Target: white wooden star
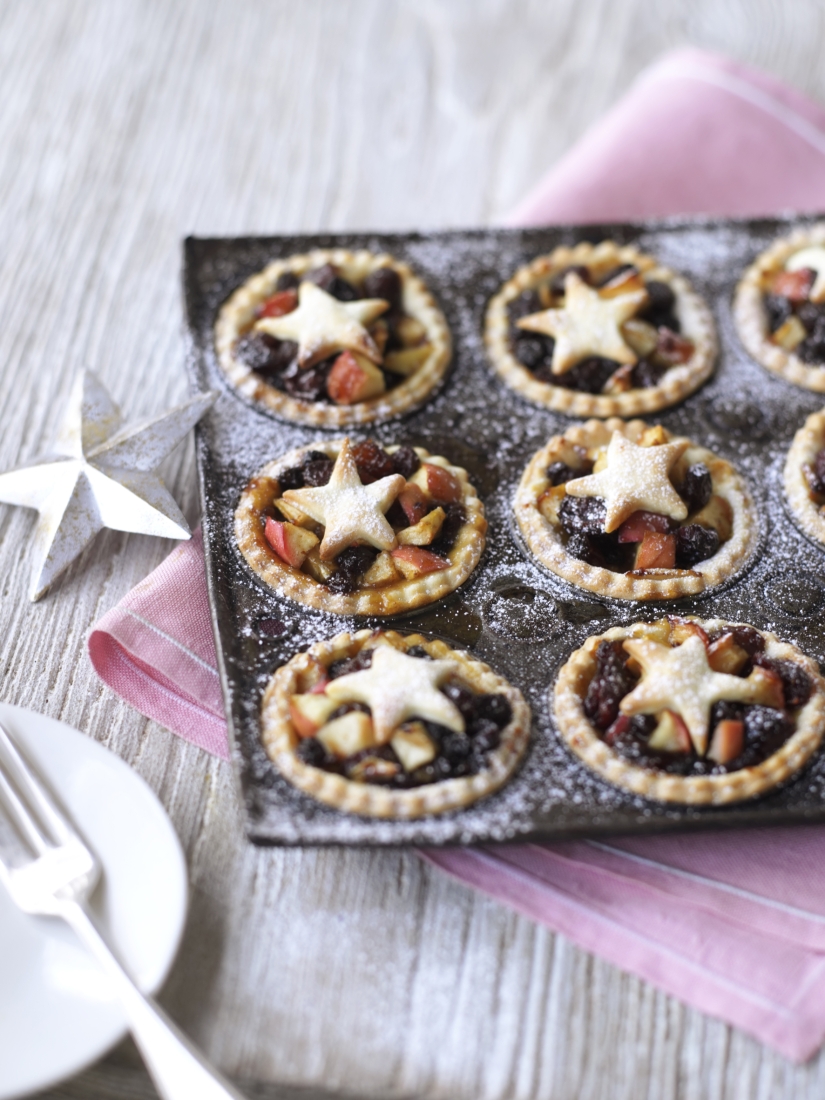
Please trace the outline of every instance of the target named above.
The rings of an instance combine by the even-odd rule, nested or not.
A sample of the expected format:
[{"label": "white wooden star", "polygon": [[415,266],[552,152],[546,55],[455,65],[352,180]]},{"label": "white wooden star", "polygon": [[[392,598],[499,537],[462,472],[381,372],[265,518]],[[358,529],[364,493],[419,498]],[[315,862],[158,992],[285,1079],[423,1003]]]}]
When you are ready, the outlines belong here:
[{"label": "white wooden star", "polygon": [[310,281],[300,283],[298,308],[279,317],[259,319],[255,324],[254,329],[282,340],[290,340],[298,343],[298,362],[301,367],[307,367],[339,351],[350,350],[364,356],[375,363],[381,363],[381,354],[365,326],[372,322],[389,308],[389,303],[382,299],[363,299],[350,302],[341,302]]},{"label": "white wooden star", "polygon": [[409,656],[389,645],[376,646],[370,668],[345,675],[331,681],[326,688],[327,696],[339,702],[360,702],[370,706],[376,739],[381,744],[389,742],[396,728],[408,718],[416,717],[437,723],[457,732],[464,732],[464,720],[457,707],[437,688],[457,671],[457,664],[448,660],[429,660]]},{"label": "white wooden star", "polygon": [[599,497],[605,499],[607,510],[605,530],[611,532],[617,528],[635,511],[644,510],[667,516],[679,521],[687,517],[688,509],[668,478],[669,472],[690,444],[685,440],[650,446],[636,445],[619,432],[615,431],[608,446],[606,467],[596,473],[567,482],[565,487],[568,494],[577,497]]},{"label": "white wooden star", "polygon": [[311,518],[324,525],[325,531],[319,550],[322,560],[332,560],[345,548],[356,543],[367,543],[380,550],[390,550],[397,546],[396,534],[384,515],[404,487],[406,479],[400,474],[390,475],[367,485],[362,484],[350,447],[349,439],[344,439],[330,479],[326,485],[285,491],[282,498],[296,505]]},{"label": "white wooden star", "polygon": [[0,502],[37,509],[41,516],[33,537],[34,568],[29,598],[38,600],[102,528],[181,539],[190,538],[190,529],[172,497],[153,471],[217,399],[217,391],[202,394],[152,420],[122,428],[121,412],[95,375],[86,370],[75,383],[52,454],[33,464],[0,474]]},{"label": "white wooden star", "polygon": [[597,290],[590,287],[573,271],[565,277],[565,303],[562,309],[550,309],[526,316],[517,322],[519,328],[555,337],[555,344],[551,366],[552,374],[565,374],[583,359],[591,355],[597,355],[624,364],[635,364],[639,359],[626,342],[621,331],[621,324],[633,317],[649,297],[644,289],[631,291],[608,298],[602,297]]},{"label": "white wooden star", "polygon": [[666,708],[680,715],[688,729],[696,752],[702,757],[707,749],[711,707],[715,702],[724,700],[751,703],[758,702],[764,693],[763,670],[755,668],[747,679],[714,671],[710,668],[705,645],[699,635],[693,635],[675,649],[647,639],[629,639],[624,642],[625,650],[639,662],[643,669],[642,679],[635,689],[623,698],[619,705],[621,712],[628,715],[655,714]]}]

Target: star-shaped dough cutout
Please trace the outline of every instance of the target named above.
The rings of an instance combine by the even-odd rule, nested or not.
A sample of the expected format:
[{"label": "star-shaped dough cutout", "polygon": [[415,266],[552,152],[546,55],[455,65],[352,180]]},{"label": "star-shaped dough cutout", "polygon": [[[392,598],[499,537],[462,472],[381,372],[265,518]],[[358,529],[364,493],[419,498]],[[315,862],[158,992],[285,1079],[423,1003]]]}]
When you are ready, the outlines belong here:
[{"label": "star-shaped dough cutout", "polygon": [[52,455],[36,463],[0,474],[0,502],[37,509],[41,516],[33,537],[34,568],[29,598],[38,600],[102,528],[180,539],[190,538],[188,525],[170,494],[153,471],[192,428],[217,398],[217,391],[202,394],[156,418],[123,428],[120,411],[95,375],[86,370],[75,383]]},{"label": "star-shaped dough cutout", "polygon": [[351,450],[349,440],[344,439],[329,481],[326,485],[285,491],[282,498],[296,505],[311,518],[324,525],[325,531],[319,552],[322,560],[331,560],[347,547],[357,543],[367,543],[380,550],[392,550],[397,544],[395,533],[384,515],[404,487],[406,479],[400,474],[390,475],[367,485],[362,484]]},{"label": "star-shaped dough cutout", "polygon": [[607,510],[605,530],[609,533],[616,529],[636,510],[650,511],[680,521],[687,517],[689,510],[669,480],[669,472],[690,444],[687,440],[649,446],[636,445],[619,432],[615,431],[608,446],[606,467],[597,473],[567,482],[565,488],[569,495],[579,497],[599,497],[605,499]]},{"label": "star-shaped dough cutout", "polygon": [[680,715],[688,730],[697,755],[703,756],[707,750],[711,707],[715,702],[724,700],[751,703],[758,701],[764,689],[760,677],[764,675],[760,669],[754,669],[748,679],[717,672],[710,668],[705,644],[697,634],[674,648],[646,639],[629,639],[624,642],[624,649],[641,664],[643,672],[641,681],[619,704],[620,711],[627,715],[654,714],[666,709]]},{"label": "star-shaped dough cutout", "polygon": [[522,318],[516,323],[519,328],[555,337],[555,344],[551,366],[552,373],[558,375],[566,373],[585,357],[595,355],[613,360],[621,364],[635,364],[639,359],[626,342],[621,331],[621,325],[635,315],[640,307],[648,301],[647,292],[641,288],[608,298],[602,297],[597,290],[590,287],[573,271],[565,277],[565,303],[563,308],[545,310]]},{"label": "star-shaped dough cutout", "polygon": [[326,696],[340,702],[360,702],[370,706],[376,739],[381,744],[389,742],[396,728],[409,718],[416,717],[437,723],[457,732],[464,732],[464,720],[457,707],[437,688],[457,671],[457,664],[448,660],[433,660],[411,657],[388,645],[376,646],[370,668],[345,675],[331,681],[326,688]]},{"label": "star-shaped dough cutout", "polygon": [[280,317],[262,318],[256,322],[254,329],[282,340],[296,341],[298,345],[298,363],[300,367],[307,367],[340,351],[351,350],[376,363],[381,363],[381,354],[365,326],[370,324],[389,308],[389,303],[382,299],[363,299],[350,302],[341,302],[310,281],[300,283],[297,309]]}]

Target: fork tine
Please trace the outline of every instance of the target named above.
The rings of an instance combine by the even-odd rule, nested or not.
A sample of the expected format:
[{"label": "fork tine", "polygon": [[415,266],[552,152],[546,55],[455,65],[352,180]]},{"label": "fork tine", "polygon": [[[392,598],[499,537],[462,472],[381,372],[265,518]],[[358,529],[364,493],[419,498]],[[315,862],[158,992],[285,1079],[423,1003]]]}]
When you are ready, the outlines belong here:
[{"label": "fork tine", "polygon": [[[49,842],[60,843],[75,835],[48,792],[23,758],[7,729],[0,722],[0,745],[4,751],[0,755],[0,787],[14,813],[20,827],[37,852],[41,853],[51,846]],[[51,833],[51,839],[38,826],[36,816]],[[4,763],[3,754],[7,759]]]}]

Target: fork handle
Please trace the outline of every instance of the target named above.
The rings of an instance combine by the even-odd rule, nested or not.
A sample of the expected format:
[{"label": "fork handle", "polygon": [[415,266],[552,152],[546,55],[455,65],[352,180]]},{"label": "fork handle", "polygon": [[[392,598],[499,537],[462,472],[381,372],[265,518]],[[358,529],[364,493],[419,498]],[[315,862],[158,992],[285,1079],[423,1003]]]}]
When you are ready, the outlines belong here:
[{"label": "fork handle", "polygon": [[106,943],[86,910],[77,902],[67,902],[60,912],[84,944],[103,966],[113,980],[133,1037],[142,1054],[147,1069],[162,1100],[244,1100],[243,1095],[210,1067],[202,1055],[154,1001],[141,993]]}]

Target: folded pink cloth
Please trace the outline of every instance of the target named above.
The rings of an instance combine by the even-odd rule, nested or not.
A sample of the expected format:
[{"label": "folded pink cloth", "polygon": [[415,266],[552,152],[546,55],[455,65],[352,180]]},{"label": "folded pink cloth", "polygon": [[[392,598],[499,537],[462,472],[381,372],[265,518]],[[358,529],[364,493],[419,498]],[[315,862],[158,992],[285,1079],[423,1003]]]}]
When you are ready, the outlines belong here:
[{"label": "folded pink cloth", "polygon": [[[612,841],[428,851],[424,857],[444,870],[694,1006],[749,1031],[793,1059],[807,1059],[825,1039],[825,882],[818,872],[825,861],[825,828],[812,827]],[[643,74],[625,98],[573,148],[509,220],[511,224],[624,219],[696,212],[743,215],[819,208],[825,195],[825,111],[774,80],[724,59],[690,49],[670,54]],[[96,625],[89,638],[90,657],[103,680],[142,712],[209,751],[227,757],[226,734],[204,576],[202,545],[196,534]]]}]

